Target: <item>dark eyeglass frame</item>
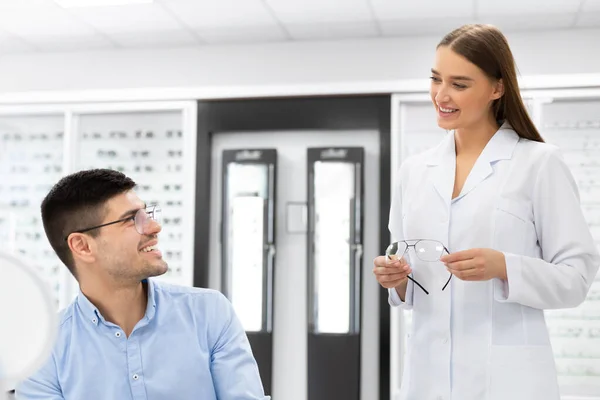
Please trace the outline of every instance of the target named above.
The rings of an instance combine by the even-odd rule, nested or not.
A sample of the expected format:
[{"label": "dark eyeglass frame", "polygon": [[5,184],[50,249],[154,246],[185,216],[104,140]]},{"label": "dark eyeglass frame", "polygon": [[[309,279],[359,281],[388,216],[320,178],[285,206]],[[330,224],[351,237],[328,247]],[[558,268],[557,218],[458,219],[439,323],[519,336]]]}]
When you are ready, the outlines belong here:
[{"label": "dark eyeglass frame", "polygon": [[[407,240],[401,240],[391,243],[386,250],[386,257],[391,260],[392,260],[391,256],[393,255],[398,257],[399,259],[403,257],[408,251],[412,247],[417,257],[423,261],[428,262],[432,262],[439,261],[439,259],[443,253],[441,253],[437,260],[433,261],[427,260],[423,260],[419,255],[419,254],[416,250],[416,246],[422,241],[433,242],[438,243],[442,246],[444,251],[448,254],[450,254],[449,250],[445,246],[444,244],[436,240],[430,239],[411,239]],[[406,249],[402,255],[398,255],[391,251],[394,245],[398,245],[398,243],[403,243],[406,245]],[[429,293],[425,288],[409,275],[406,277],[422,289],[429,296]],[[452,277],[451,273],[448,280],[443,287],[442,292],[446,288]],[[409,242],[416,242],[410,245]]]},{"label": "dark eyeglass frame", "polygon": [[[139,213],[144,212],[149,215],[151,220],[157,221],[156,215],[161,213],[161,208],[156,204],[152,204],[138,210],[130,216],[106,223],[99,225],[79,230],[74,231],[65,237],[65,241],[67,241],[70,234],[75,233],[84,233],[92,230],[101,228],[107,226],[131,220],[135,221]],[[138,230],[138,233],[142,234],[143,233]],[[137,225],[136,228],[137,231]]]}]

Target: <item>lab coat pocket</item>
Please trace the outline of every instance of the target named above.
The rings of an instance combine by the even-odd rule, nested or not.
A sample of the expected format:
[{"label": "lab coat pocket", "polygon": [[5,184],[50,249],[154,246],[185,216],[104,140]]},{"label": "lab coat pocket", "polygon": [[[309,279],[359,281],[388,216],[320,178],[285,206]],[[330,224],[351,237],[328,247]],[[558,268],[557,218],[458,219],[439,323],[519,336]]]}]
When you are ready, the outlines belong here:
[{"label": "lab coat pocket", "polygon": [[504,198],[500,198],[496,206],[494,214],[494,234],[493,238],[494,248],[499,251],[512,253],[522,255],[526,255],[530,249],[532,238],[535,245],[535,231],[532,220],[531,209],[525,203],[510,199]]},{"label": "lab coat pocket", "polygon": [[488,394],[488,400],[559,400],[559,393],[556,381],[556,371],[551,346],[534,346],[524,345],[522,346],[491,346]]}]

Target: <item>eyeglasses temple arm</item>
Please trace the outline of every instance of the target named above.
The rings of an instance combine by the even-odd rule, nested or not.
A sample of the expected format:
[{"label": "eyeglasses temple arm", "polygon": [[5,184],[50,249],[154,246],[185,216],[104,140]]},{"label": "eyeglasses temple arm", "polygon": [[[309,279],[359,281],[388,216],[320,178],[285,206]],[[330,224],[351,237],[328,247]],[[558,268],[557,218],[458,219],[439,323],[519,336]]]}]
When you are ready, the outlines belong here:
[{"label": "eyeglasses temple arm", "polygon": [[445,289],[450,282],[453,275],[451,273],[450,276],[448,280],[442,289],[442,291]]},{"label": "eyeglasses temple arm", "polygon": [[[448,280],[444,286],[443,285],[442,292],[447,287],[450,282],[453,275],[450,272],[450,276]],[[444,246],[444,250],[449,254],[450,254],[449,250]]]},{"label": "eyeglasses temple arm", "polygon": [[68,236],[73,233],[84,233],[89,231],[107,226],[126,221],[130,219],[134,218],[134,216],[130,216],[114,221],[100,225],[91,227],[85,229],[74,231],[70,233],[65,237],[65,241],[69,240],[68,239]]},{"label": "eyeglasses temple arm", "polygon": [[428,291],[415,280],[412,277],[408,276],[406,277],[413,282],[413,283],[417,285],[428,295],[429,295]]}]

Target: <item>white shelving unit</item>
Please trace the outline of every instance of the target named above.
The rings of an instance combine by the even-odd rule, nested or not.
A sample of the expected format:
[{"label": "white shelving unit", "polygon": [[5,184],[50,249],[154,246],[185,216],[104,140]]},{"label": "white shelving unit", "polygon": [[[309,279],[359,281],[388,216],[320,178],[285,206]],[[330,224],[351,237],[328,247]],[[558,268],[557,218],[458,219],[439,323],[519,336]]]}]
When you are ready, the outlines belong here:
[{"label": "white shelving unit", "polygon": [[44,234],[39,208],[42,200],[50,188],[50,183],[58,180],[63,174],[64,155],[62,144],[64,140],[64,115],[54,110],[36,113],[26,112],[32,110],[23,110],[23,113],[11,115],[0,115],[0,249],[23,258],[39,268],[41,275],[48,283],[55,294],[58,308],[64,285],[61,276],[61,263],[55,255]]},{"label": "white shelving unit", "polygon": [[[592,232],[600,248],[600,89],[563,89],[530,91],[522,93],[531,116],[546,141],[559,146],[579,186],[582,206]],[[546,316],[557,366],[563,400],[600,399],[600,275],[593,284],[588,297],[582,305],[574,309],[546,311]],[[435,146],[442,140],[446,132],[437,126],[435,112],[427,93],[415,94],[399,94],[392,97],[392,185],[396,173],[403,160],[409,156]],[[406,343],[406,335],[412,322],[412,312],[392,309],[391,314],[392,337],[391,394],[397,394],[400,387]]]},{"label": "white shelving unit", "polygon": [[77,284],[66,268],[55,255],[48,242],[42,226],[39,208],[42,200],[52,186],[62,177],[76,171],[93,168],[110,168],[122,171],[138,184],[137,193],[148,204],[158,203],[163,211],[163,229],[159,235],[160,247],[169,265],[169,272],[156,279],[189,286],[193,285],[193,270],[197,104],[192,101],[153,102],[69,104],[41,106],[0,107],[0,240],[2,250],[19,255],[37,266],[54,290],[58,309],[68,305],[77,293]]},{"label": "white shelving unit", "polygon": [[[550,102],[542,102],[539,128],[546,141],[559,146],[578,184],[583,211],[600,250],[600,92],[597,98],[557,98]],[[547,311],[546,315],[555,356],[560,383],[564,393],[570,395],[592,395],[600,397],[600,274],[592,284],[587,300],[579,308]]]}]

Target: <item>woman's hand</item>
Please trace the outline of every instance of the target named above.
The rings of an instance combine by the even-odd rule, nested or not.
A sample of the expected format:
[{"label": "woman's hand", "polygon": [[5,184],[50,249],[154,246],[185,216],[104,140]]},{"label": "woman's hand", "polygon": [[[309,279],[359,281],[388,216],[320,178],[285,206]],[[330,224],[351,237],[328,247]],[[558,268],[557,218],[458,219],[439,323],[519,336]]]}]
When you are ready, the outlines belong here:
[{"label": "woman's hand", "polygon": [[440,259],[446,266],[448,271],[461,280],[470,281],[482,281],[489,280],[493,278],[499,278],[503,280],[507,280],[506,263],[504,253],[491,249],[479,248],[456,252],[442,257]]},{"label": "woman's hand", "polygon": [[374,259],[374,267],[373,272],[380,285],[387,289],[398,287],[407,280],[407,277],[412,271],[404,258],[391,260],[384,256],[379,256]]}]

